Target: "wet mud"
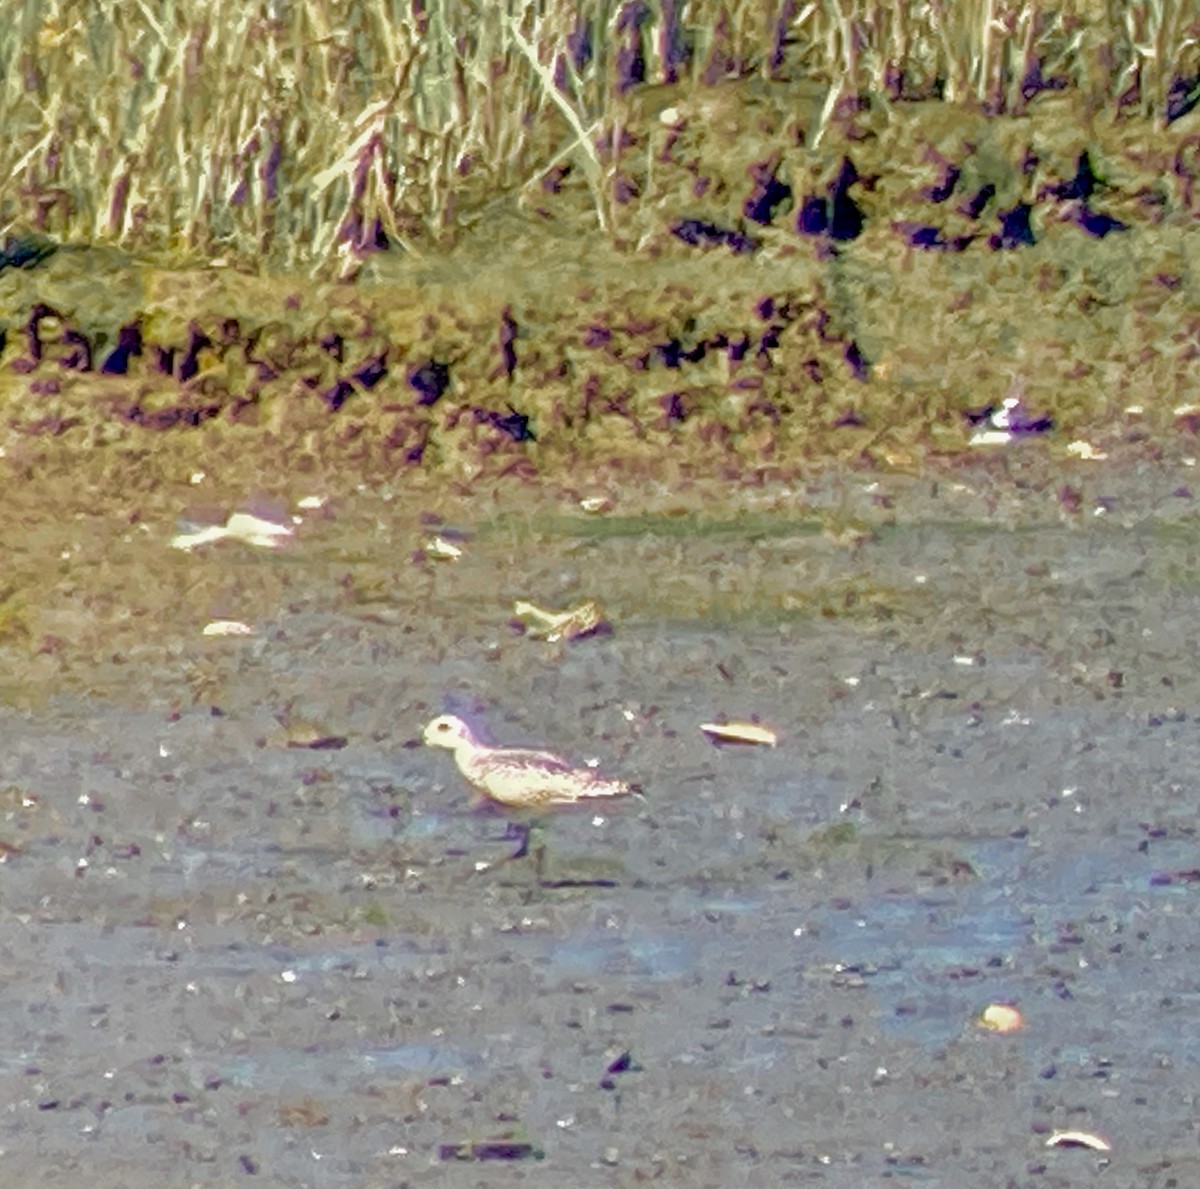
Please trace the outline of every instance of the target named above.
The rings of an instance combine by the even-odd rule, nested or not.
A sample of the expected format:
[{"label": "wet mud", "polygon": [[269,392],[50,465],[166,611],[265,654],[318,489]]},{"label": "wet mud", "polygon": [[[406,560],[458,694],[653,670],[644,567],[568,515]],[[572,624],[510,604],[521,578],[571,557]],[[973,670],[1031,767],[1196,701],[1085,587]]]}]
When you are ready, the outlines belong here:
[{"label": "wet mud", "polygon": [[[1155,130],[1042,95],[1025,119],[995,120],[923,102],[820,111],[824,96],[743,83],[690,97],[654,88],[602,153],[614,182],[609,240],[598,245],[591,187],[564,165],[511,201],[466,212],[447,254],[365,252],[338,282],[242,271],[227,259],[200,268],[30,239],[0,248],[0,545],[0,959],[3,965],[0,1164],[11,1184],[546,1185],[1074,1185],[1183,1186],[1200,1183],[1193,1103],[1197,772],[1196,279],[1195,112]],[[419,746],[423,723],[448,710],[503,743],[546,745],[643,786],[644,798],[560,811],[543,824],[544,865],[515,860],[505,815],[478,808],[447,754]],[[605,626],[567,641],[532,629],[521,603],[561,613],[594,605]],[[729,717],[772,728],[778,747],[715,747],[698,728]],[[289,527],[273,547],[226,532],[240,511]],[[1016,1005],[1026,1026],[1000,1036],[977,1025],[988,1004]],[[1045,1146],[1063,1130],[1097,1132],[1112,1151]]]},{"label": "wet mud", "polygon": [[[300,518],[280,550],[227,541],[187,550],[169,548],[189,487],[129,494],[99,515],[85,490],[38,500],[14,487],[3,620],[3,1118],[0,1135],[8,1177],[25,1183],[354,1185],[868,1183],[1077,1185],[1102,1173],[1114,1185],[1188,1185],[1199,1174],[1192,1113],[1197,791],[1196,525],[1189,460],[1061,467],[1037,438],[917,476],[829,473],[786,486],[615,489],[589,513],[570,486],[503,486],[458,497],[435,485],[334,489],[316,478],[254,511]],[[503,814],[479,811],[447,754],[418,745],[422,723],[449,709],[504,742],[547,745],[643,785],[645,798],[558,812],[546,823],[543,879],[510,853]],[[556,609],[599,599],[612,630],[567,642],[534,638],[513,617],[517,599]],[[697,728],[720,717],[757,719],[778,731],[778,747],[714,747]],[[1113,1144],[1110,1154],[1044,1146],[1054,1130],[1093,1130]],[[1026,1027],[996,1036],[975,1022],[988,1003],[1017,1005]],[[204,636],[214,619],[244,621],[252,636]],[[439,561],[433,537],[462,551]]]}]

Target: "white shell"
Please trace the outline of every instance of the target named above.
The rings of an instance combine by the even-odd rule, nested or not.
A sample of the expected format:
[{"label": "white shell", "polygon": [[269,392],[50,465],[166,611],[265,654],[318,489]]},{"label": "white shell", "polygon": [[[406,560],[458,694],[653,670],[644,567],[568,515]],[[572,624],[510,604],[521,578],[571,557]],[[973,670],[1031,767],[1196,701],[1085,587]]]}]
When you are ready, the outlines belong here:
[{"label": "white shell", "polygon": [[1068,1131],[1055,1131],[1046,1141],[1046,1147],[1081,1147],[1096,1151],[1111,1151],[1111,1144],[1101,1136],[1083,1131],[1070,1130]]},{"label": "white shell", "polygon": [[241,621],[225,620],[213,620],[205,626],[202,635],[210,637],[249,636],[254,635],[254,629],[249,625]]},{"label": "white shell", "polygon": [[211,525],[200,528],[194,528],[176,535],[170,542],[171,547],[187,550],[228,538],[262,548],[275,548],[283,543],[283,539],[294,534],[291,527],[261,518],[245,512],[233,512],[224,525]]},{"label": "white shell", "polygon": [[778,743],[778,737],[775,731],[770,728],[754,722],[732,721],[721,723],[705,723],[700,725],[700,730],[716,741],[723,742],[775,747]]}]

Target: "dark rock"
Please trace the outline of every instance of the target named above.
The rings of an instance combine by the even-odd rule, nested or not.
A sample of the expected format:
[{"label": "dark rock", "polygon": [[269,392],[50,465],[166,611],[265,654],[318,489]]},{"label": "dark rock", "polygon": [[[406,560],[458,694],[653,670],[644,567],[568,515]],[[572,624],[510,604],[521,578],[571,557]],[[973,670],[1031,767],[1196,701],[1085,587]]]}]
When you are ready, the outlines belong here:
[{"label": "dark rock", "polygon": [[996,186],[990,182],[983,186],[971,197],[967,199],[957,208],[959,213],[970,219],[977,219],[996,193]]},{"label": "dark rock", "polygon": [[408,385],[418,394],[417,404],[421,406],[432,406],[443,396],[449,385],[450,373],[448,365],[434,360],[429,360],[410,369],[407,378]]},{"label": "dark rock", "polygon": [[200,351],[212,346],[212,340],[193,322],[190,327],[189,343],[184,355],[179,364],[178,379],[185,382],[193,378],[199,371],[198,358]]},{"label": "dark rock", "polygon": [[510,405],[508,414],[490,413],[488,418],[491,424],[509,436],[514,442],[537,441],[536,434],[532,431],[530,417],[519,412]]},{"label": "dark rock", "polygon": [[861,180],[856,168],[849,157],[844,157],[838,173],[829,188],[829,220],[828,233],[833,240],[841,242],[853,240],[861,234],[865,220],[862,210],[848,194],[849,187]]},{"label": "dark rock", "polygon": [[353,373],[353,379],[363,388],[369,390],[379,383],[389,372],[386,364],[387,352],[385,351],[368,360]]},{"label": "dark rock", "polygon": [[337,412],[355,392],[351,383],[346,380],[339,380],[330,388],[321,394],[321,399],[331,412]]},{"label": "dark rock", "polygon": [[684,219],[673,224],[670,229],[671,233],[684,242],[693,246],[727,246],[736,254],[747,254],[754,251],[758,245],[755,239],[735,229],[723,228],[713,223],[697,219]]},{"label": "dark rock", "polygon": [[509,380],[513,378],[517,365],[517,358],[515,348],[515,343],[518,337],[518,325],[511,313],[511,307],[505,307],[501,315],[501,322],[499,336],[499,344],[504,372]]},{"label": "dark rock", "polygon": [[828,206],[825,199],[815,195],[809,195],[802,200],[796,221],[796,229],[799,234],[813,236],[826,234],[829,224]]},{"label": "dark rock", "polygon": [[34,235],[6,237],[4,245],[0,250],[0,273],[9,267],[31,269],[56,252],[58,245],[42,237]]},{"label": "dark rock", "polygon": [[1020,202],[1005,211],[999,212],[1001,226],[1000,231],[989,237],[988,244],[992,250],[1009,250],[1024,246],[1033,246],[1035,240],[1030,220],[1031,208],[1028,203]]},{"label": "dark rock", "polygon": [[660,396],[658,403],[663,412],[662,422],[664,426],[673,423],[681,423],[686,421],[690,413],[682,393],[674,392]]},{"label": "dark rock", "polygon": [[925,189],[922,196],[929,201],[940,204],[948,200],[952,195],[961,177],[961,168],[947,162],[943,168],[942,180]]},{"label": "dark rock", "polygon": [[778,159],[753,164],[749,169],[754,186],[750,194],[743,203],[743,215],[752,222],[765,226],[771,224],[777,209],[792,201],[792,188],[777,178]]},{"label": "dark rock", "polygon": [[130,360],[142,353],[142,328],[136,323],[131,323],[126,326],[122,326],[116,335],[116,346],[109,352],[100,369],[104,376],[123,376],[130,368]]},{"label": "dark rock", "polygon": [[1111,233],[1129,230],[1129,225],[1114,216],[1091,210],[1085,202],[1075,203],[1066,217],[1066,221],[1071,222],[1092,237],[1102,239]]},{"label": "dark rock", "polygon": [[892,224],[892,228],[903,237],[908,246],[927,250],[951,252],[961,252],[977,237],[972,234],[966,234],[947,238],[940,229],[930,225],[898,220]]},{"label": "dark rock", "polygon": [[1097,187],[1105,185],[1095,175],[1090,159],[1089,153],[1085,150],[1079,155],[1075,174],[1072,179],[1063,182],[1047,184],[1039,189],[1038,199],[1085,200],[1092,196]]},{"label": "dark rock", "polygon": [[857,343],[852,340],[847,343],[844,351],[844,358],[852,374],[857,381],[864,382],[868,379],[869,371],[869,363]]},{"label": "dark rock", "polygon": [[677,339],[673,338],[664,343],[658,344],[651,350],[655,361],[669,369],[674,370],[680,368],[683,357],[683,348]]},{"label": "dark rock", "polygon": [[93,366],[92,348],[87,338],[79,331],[69,327],[63,333],[62,342],[72,348],[71,352],[63,357],[60,361],[61,366],[74,370],[90,372]]}]

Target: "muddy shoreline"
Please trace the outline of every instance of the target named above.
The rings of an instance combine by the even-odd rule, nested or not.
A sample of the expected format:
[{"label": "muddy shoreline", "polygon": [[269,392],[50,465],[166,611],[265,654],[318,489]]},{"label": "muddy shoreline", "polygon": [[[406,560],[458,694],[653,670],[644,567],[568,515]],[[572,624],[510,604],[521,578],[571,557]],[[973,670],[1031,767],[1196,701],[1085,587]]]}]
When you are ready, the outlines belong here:
[{"label": "muddy shoreline", "polygon": [[[302,481],[325,505],[300,512],[298,485],[272,507],[301,518],[287,547],[272,552],[232,542],[181,552],[168,543],[200,491],[222,513],[254,502],[203,482],[129,493],[101,508],[83,489],[36,503],[20,490],[6,537],[18,597],[5,601],[4,762],[5,1160],[12,1177],[41,1184],[225,1184],[254,1175],[272,1184],[641,1184],[725,1185],[749,1178],[853,1186],[902,1175],[932,1184],[1075,1184],[1101,1167],[1116,1185],[1184,1183],[1197,1163],[1188,1095],[1196,1058],[1185,1029],[1196,949],[1185,923],[1195,882],[1196,526],[1187,461],[1098,463],[1069,474],[1034,440],[919,476],[829,472],[802,485],[607,488],[612,506],[588,514],[565,486],[341,488],[331,474]],[[505,858],[504,818],[477,812],[447,756],[416,745],[422,722],[446,709],[472,717],[502,742],[547,744],[644,784],[646,801],[556,815],[549,828],[550,887]],[[510,622],[519,597],[553,608],[602,599],[613,632],[563,645],[529,638]],[[712,749],[696,726],[720,715],[761,717],[781,734],[777,749]],[[980,1031],[975,1018],[989,1002],[1015,1002],[1027,1026],[1010,1037]],[[1043,1146],[1054,1129],[1095,1130],[1114,1145],[1109,1155]],[[217,617],[245,621],[253,636],[206,639],[203,626]],[[422,547],[437,532],[463,548],[458,561],[431,560]]]},{"label": "muddy shoreline", "polygon": [[[112,184],[110,232],[139,251],[54,240],[79,220],[64,189],[0,255],[0,963],[3,967],[0,1164],[11,1184],[347,1186],[873,1184],[1181,1186],[1200,1183],[1195,1114],[1196,820],[1200,791],[1195,361],[1200,348],[1195,85],[1136,47],[1144,92],[1072,58],[1073,87],[1046,56],[1071,30],[1030,28],[1019,78],[986,25],[996,76],[942,104],[934,74],[869,99],[814,83],[807,67],[757,79],[715,45],[719,86],[639,86],[615,96],[585,153],[563,153],[554,112],[529,134],[527,176],[451,158],[419,210],[376,198],[286,196],[290,268],[319,240],[340,268],[274,272],[270,186],[237,185],[192,223],[194,260],[151,253],[131,173]],[[447,756],[419,745],[423,723],[449,710],[503,743],[546,745],[642,785],[646,798],[554,815],[544,871],[511,860],[504,814],[479,811]],[[595,601],[610,629],[570,641],[538,638],[520,623],[519,602],[561,612]],[[713,748],[698,726],[728,716],[777,731],[778,747]],[[229,155],[264,181],[282,167],[274,133]],[[978,1026],[989,1003],[1018,1007],[1025,1027],[1001,1036]],[[74,54],[84,25],[38,33],[39,53]],[[1057,1131],[1095,1132],[1112,1150],[1046,1147]],[[354,107],[338,104],[329,151],[365,178],[338,138]],[[236,515],[267,520],[275,535],[228,533]]]}]

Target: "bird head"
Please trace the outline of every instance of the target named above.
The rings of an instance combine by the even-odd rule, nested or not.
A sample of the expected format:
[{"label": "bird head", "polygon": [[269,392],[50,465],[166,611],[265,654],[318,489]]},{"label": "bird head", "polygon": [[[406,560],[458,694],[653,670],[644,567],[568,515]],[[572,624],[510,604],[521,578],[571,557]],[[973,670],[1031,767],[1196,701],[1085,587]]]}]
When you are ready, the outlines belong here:
[{"label": "bird head", "polygon": [[475,740],[470,727],[461,719],[452,715],[442,715],[433,719],[425,726],[422,737],[426,745],[454,750],[474,744]]}]

